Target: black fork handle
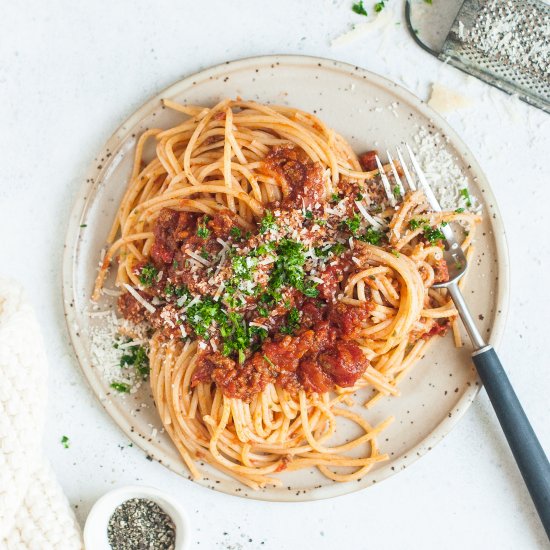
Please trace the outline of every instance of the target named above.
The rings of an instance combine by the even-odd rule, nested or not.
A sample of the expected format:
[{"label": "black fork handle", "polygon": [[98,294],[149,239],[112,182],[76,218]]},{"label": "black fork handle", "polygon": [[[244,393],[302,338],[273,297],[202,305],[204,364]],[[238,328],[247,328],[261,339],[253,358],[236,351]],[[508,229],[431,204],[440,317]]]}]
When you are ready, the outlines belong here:
[{"label": "black fork handle", "polygon": [[489,345],[473,353],[472,358],[490,399],[513,454],[549,539],[550,539],[550,463],[517,397],[494,349]]}]

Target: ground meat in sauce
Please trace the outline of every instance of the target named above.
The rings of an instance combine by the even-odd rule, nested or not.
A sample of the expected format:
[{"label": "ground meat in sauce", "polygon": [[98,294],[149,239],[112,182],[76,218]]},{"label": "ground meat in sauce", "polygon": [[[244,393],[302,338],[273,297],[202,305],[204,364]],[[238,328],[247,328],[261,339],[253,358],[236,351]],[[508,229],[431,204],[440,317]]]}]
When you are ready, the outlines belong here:
[{"label": "ground meat in sauce", "polygon": [[339,327],[343,339],[350,340],[359,337],[361,330],[365,325],[369,316],[369,305],[367,301],[363,307],[355,307],[342,303],[338,303],[331,307],[329,311],[328,318],[332,325]]},{"label": "ground meat in sauce", "polygon": [[160,212],[155,224],[154,231],[155,241],[151,250],[151,257],[154,263],[159,264],[169,264],[173,262],[175,252],[179,249],[184,240],[194,233],[196,227],[197,215],[192,213],[175,211],[164,207]]},{"label": "ground meat in sauce", "polygon": [[130,293],[126,293],[119,296],[117,304],[119,310],[123,317],[133,323],[137,324],[145,320],[145,309]]},{"label": "ground meat in sauce", "polygon": [[245,401],[250,401],[253,395],[263,389],[271,380],[271,375],[267,369],[257,369],[252,362],[246,362],[242,365],[238,364],[232,359],[218,352],[211,354],[204,354],[199,358],[197,366],[192,376],[191,385],[193,387],[200,383],[213,381],[221,390],[225,396],[239,398]]},{"label": "ground meat in sauce", "polygon": [[433,336],[446,336],[447,332],[450,327],[450,321],[447,317],[447,319],[438,320],[434,320],[434,323],[431,329],[426,333],[420,337],[425,340],[429,340]]},{"label": "ground meat in sauce", "polygon": [[214,381],[226,396],[239,398],[248,401],[256,394],[262,391],[268,383],[276,383],[290,392],[294,394],[301,389],[319,393],[332,390],[335,386],[352,387],[370,364],[359,347],[350,340],[354,331],[349,328],[356,322],[364,321],[368,313],[368,307],[356,307],[340,303],[336,305],[318,308],[313,301],[308,301],[304,304],[302,328],[293,336],[278,333],[264,342],[259,351],[253,354],[241,365],[218,353],[203,355],[193,376],[193,383]]},{"label": "ground meat in sauce", "polygon": [[232,229],[237,225],[236,220],[236,214],[226,208],[218,212],[213,218],[208,221],[207,226],[211,231],[214,238],[227,239],[230,235]]},{"label": "ground meat in sauce", "polygon": [[349,259],[340,257],[329,265],[323,272],[319,274],[319,278],[323,280],[323,283],[318,285],[319,297],[326,300],[334,300],[340,285],[344,278],[345,273],[349,270],[350,264]]},{"label": "ground meat in sauce", "polygon": [[323,179],[323,170],[319,163],[314,163],[302,149],[293,145],[279,145],[272,148],[264,160],[264,170],[269,174],[274,176],[280,183],[282,187],[284,197],[281,207],[286,208],[293,208],[300,209],[304,208],[314,209],[315,205],[325,200],[326,191]]},{"label": "ground meat in sauce", "polygon": [[370,364],[359,347],[353,343],[338,340],[333,346],[325,349],[315,357],[309,358],[301,364],[300,380],[305,389],[319,393],[332,390],[334,386],[352,387]]},{"label": "ground meat in sauce", "polygon": [[[370,363],[355,342],[369,317],[370,288],[366,286],[367,304],[357,307],[335,301],[346,272],[353,266],[347,253],[335,258],[316,275],[324,281],[317,286],[319,293],[317,299],[309,298],[295,288],[287,288],[266,318],[258,317],[254,296],[247,297],[250,307],[243,312],[244,320],[259,322],[267,328],[269,337],[254,351],[247,350],[243,364],[218,352],[201,351],[192,378],[192,386],[202,383],[215,383],[226,396],[249,401],[270,383],[276,383],[293,394],[300,390],[322,393],[338,387],[352,387]],[[204,277],[194,275],[186,267],[189,258],[188,251],[213,257],[223,248],[217,239],[229,240],[237,218],[231,210],[223,209],[211,218],[196,213],[180,212],[165,208],[158,215],[154,230],[155,240],[151,253],[151,260],[159,272],[159,278],[151,286],[140,291],[146,300],[156,295],[162,298],[166,284],[186,285],[192,294],[203,295]],[[301,148],[291,145],[280,145],[272,148],[265,158],[264,171],[276,179],[283,189],[283,200],[268,206],[282,210],[315,210],[326,201],[323,171],[319,164],[313,162]],[[177,309],[170,302],[151,314],[128,293],[119,298],[119,308],[124,317],[135,323],[147,320],[167,338],[181,338]],[[355,183],[343,181],[339,191],[350,198],[348,215],[352,214],[354,200],[362,200],[357,194],[365,192]],[[280,333],[291,307],[300,311],[300,326],[292,335]],[[363,170],[376,170],[375,150],[359,156]],[[448,280],[447,264],[443,261],[434,266],[436,282]],[[448,321],[444,323],[434,322],[424,339],[447,331]],[[208,227],[207,235],[202,237],[197,234],[198,225]],[[135,269],[138,275],[143,264],[138,264]],[[185,324],[184,329],[188,334],[193,331]],[[216,336],[211,339],[219,344]]]},{"label": "ground meat in sauce", "polygon": [[448,282],[449,278],[449,275],[447,263],[443,258],[436,261],[433,266],[434,272],[434,283]]},{"label": "ground meat in sauce", "polygon": [[[227,238],[236,223],[236,215],[228,209],[223,209],[212,218],[199,215],[195,213],[181,212],[163,207],[156,221],[154,229],[155,241],[151,250],[151,258],[157,267],[162,268],[167,264],[172,264],[175,259],[181,266],[186,259],[185,250],[200,251],[204,248],[207,252],[212,254],[220,249],[220,245],[215,239],[220,238]],[[201,238],[196,234],[199,223],[205,225],[210,231],[208,238]]]},{"label": "ground meat in sauce", "polygon": [[369,172],[377,169],[377,165],[376,160],[377,151],[372,149],[371,151],[367,151],[360,155],[359,156],[359,161],[361,166],[364,171]]}]

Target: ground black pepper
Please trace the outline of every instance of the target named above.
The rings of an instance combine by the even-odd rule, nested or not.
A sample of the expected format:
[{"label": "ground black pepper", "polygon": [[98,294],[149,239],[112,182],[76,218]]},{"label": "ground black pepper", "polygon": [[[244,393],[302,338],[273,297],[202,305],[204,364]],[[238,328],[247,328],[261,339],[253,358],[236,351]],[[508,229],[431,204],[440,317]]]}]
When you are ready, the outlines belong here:
[{"label": "ground black pepper", "polygon": [[140,498],[133,498],[124,502],[116,508],[108,523],[107,533],[109,542],[113,550],[175,550],[175,526],[170,516],[156,503],[148,499]]}]

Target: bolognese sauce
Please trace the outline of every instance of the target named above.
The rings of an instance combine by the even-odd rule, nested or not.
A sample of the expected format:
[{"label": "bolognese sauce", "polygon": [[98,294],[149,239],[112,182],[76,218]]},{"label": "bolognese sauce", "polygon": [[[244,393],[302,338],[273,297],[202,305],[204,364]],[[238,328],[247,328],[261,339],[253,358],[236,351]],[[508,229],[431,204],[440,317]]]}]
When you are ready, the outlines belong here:
[{"label": "bolognese sauce", "polygon": [[[199,340],[199,352],[192,378],[192,386],[205,382],[216,384],[226,396],[249,401],[269,384],[274,383],[294,394],[300,390],[321,393],[340,387],[352,387],[369,366],[369,361],[357,341],[370,318],[372,303],[367,299],[359,306],[342,303],[342,282],[359,269],[363,243],[385,245],[388,241],[386,234],[368,227],[356,216],[350,216],[352,201],[360,200],[362,190],[358,184],[348,183],[348,197],[328,195],[326,177],[319,163],[313,162],[303,150],[294,145],[273,146],[263,161],[263,172],[274,179],[283,191],[283,198],[267,205],[262,219],[253,228],[247,228],[238,215],[222,207],[213,215],[179,209],[162,208],[154,226],[154,239],[149,262],[136,263],[134,270],[140,281],[139,296],[155,305],[153,314],[129,293],[119,297],[119,309],[124,317],[134,322],[146,320],[167,339],[192,337]],[[368,152],[359,157],[364,169],[371,169],[375,153]],[[438,263],[436,277],[445,278],[446,265]],[[367,285],[365,291],[368,299],[372,290]]]}]

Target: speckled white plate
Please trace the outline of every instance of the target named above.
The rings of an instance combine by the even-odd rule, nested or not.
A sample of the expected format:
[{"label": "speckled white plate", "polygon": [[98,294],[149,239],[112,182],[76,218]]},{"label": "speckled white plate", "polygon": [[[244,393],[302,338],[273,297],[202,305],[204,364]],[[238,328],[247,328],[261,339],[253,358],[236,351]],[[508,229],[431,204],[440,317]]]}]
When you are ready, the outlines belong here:
[{"label": "speckled white plate", "polygon": [[[357,152],[374,148],[382,150],[393,147],[403,140],[411,140],[423,126],[448,137],[447,147],[469,179],[472,192],[483,204],[484,220],[476,245],[476,257],[471,265],[466,296],[480,327],[494,346],[502,334],[508,299],[508,258],[503,226],[491,189],[472,154],[446,123],[420,100],[396,84],[360,68],[329,60],[299,56],[268,56],[230,62],[201,72],[176,83],[149,101],[126,121],[112,136],[94,162],[75,205],[69,224],[64,261],[64,298],[68,327],[78,359],[91,386],[105,408],[126,435],[149,455],[177,473],[189,476],[167,434],[161,433],[161,426],[147,384],[131,396],[112,395],[98,365],[93,365],[89,334],[92,323],[100,323],[102,319],[89,319],[88,312],[89,302],[101,250],[131,170],[136,137],[147,128],[172,126],[182,116],[161,107],[161,97],[178,101],[211,105],[223,98],[239,96],[267,103],[287,104],[315,113],[349,140]],[[254,492],[207,466],[207,477],[198,481],[204,486],[231,494],[273,501],[301,501],[332,497],[367,487],[405,468],[429,450],[449,432],[469,406],[479,390],[479,382],[470,361],[469,346],[456,350],[450,337],[438,339],[400,387],[403,396],[385,400],[369,411],[362,409],[368,420],[376,424],[392,414],[396,419],[380,440],[381,447],[392,459],[379,465],[360,481],[342,484],[330,481],[314,470],[281,474],[283,486]],[[340,435],[345,438],[347,427],[343,425]],[[103,302],[102,308],[112,307],[113,303]]]}]

